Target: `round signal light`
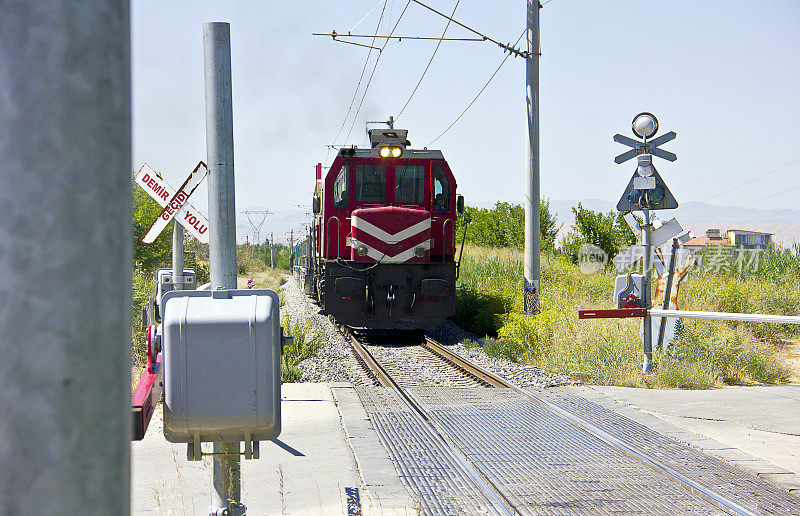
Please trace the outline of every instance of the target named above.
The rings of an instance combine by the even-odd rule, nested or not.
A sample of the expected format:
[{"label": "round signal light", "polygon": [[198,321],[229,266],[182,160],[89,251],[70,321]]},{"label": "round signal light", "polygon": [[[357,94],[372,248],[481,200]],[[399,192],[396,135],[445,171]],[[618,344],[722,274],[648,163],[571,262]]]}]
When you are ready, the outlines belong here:
[{"label": "round signal light", "polygon": [[357,255],[362,257],[367,255],[368,251],[368,246],[364,244],[359,244],[356,248],[356,253]]},{"label": "round signal light", "polygon": [[382,147],[379,152],[380,156],[384,158],[386,158],[390,156],[391,152],[391,148],[389,147]]},{"label": "round signal light", "polygon": [[399,147],[392,147],[391,150],[391,155],[396,158],[401,156],[402,152],[402,149]]},{"label": "round signal light", "polygon": [[415,248],[414,253],[416,257],[420,258],[424,258],[426,254],[426,250],[423,246],[419,246]]}]

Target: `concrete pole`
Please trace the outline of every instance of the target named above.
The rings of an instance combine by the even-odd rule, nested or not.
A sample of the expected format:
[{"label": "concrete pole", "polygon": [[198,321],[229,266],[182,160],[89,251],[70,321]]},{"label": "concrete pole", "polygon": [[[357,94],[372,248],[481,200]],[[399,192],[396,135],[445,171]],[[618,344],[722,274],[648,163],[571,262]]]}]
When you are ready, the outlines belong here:
[{"label": "concrete pole", "polygon": [[0,207],[0,344],[0,514],[129,514],[130,489],[130,333],[132,250],[131,201],[131,100],[129,3],[117,0],[42,0],[35,2],[1,1],[0,41]]},{"label": "concrete pole", "polygon": [[539,111],[539,0],[527,0],[527,48],[529,55],[526,59],[526,95],[528,122],[527,169],[525,176],[525,191],[524,288],[524,313],[534,314],[539,312],[540,285],[540,170]]},{"label": "concrete pole", "polygon": [[274,269],[273,249],[274,245],[274,235],[271,231],[270,236],[270,252],[271,268]]},{"label": "concrete pole", "polygon": [[184,233],[183,228],[179,222],[173,219],[172,223],[173,227],[172,256],[172,261],[173,273],[172,271],[174,290],[182,290],[184,286],[183,283],[184,251]]},{"label": "concrete pole", "polygon": [[644,350],[643,373],[647,373],[651,372],[653,368],[652,357],[652,318],[649,311],[652,307],[651,300],[651,252],[651,222],[649,209],[643,209],[644,222],[641,226],[642,230],[642,239],[644,250],[643,264],[644,284],[644,290],[643,294],[645,307],[648,311],[643,321],[643,342]]},{"label": "concrete pole", "polygon": [[[209,256],[211,289],[236,289],[237,283],[235,218],[233,133],[232,116],[232,97],[230,25],[224,22],[209,22],[203,24],[206,112],[207,162],[210,171],[208,195],[209,215]],[[214,442],[212,505],[213,510],[227,508],[226,500],[240,501],[240,447],[238,442]]]}]

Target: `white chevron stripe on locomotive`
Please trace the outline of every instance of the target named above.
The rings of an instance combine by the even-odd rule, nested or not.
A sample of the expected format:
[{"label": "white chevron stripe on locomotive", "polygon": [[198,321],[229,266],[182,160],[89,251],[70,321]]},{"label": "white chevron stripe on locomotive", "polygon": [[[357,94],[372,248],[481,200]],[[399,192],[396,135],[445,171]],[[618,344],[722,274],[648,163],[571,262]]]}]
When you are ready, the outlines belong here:
[{"label": "white chevron stripe on locomotive", "polygon": [[[381,263],[402,263],[409,260],[415,256],[415,250],[418,246],[424,248],[426,251],[430,249],[432,245],[432,240],[427,240],[394,256],[390,256],[379,251],[365,244],[364,244],[367,248],[367,256]],[[352,239],[352,247],[357,247],[363,243],[355,239]]]},{"label": "white chevron stripe on locomotive", "polygon": [[414,225],[400,231],[394,234],[391,234],[380,228],[354,215],[351,220],[352,228],[358,229],[383,242],[390,244],[394,244],[416,235],[431,228],[431,218],[425,219]]}]

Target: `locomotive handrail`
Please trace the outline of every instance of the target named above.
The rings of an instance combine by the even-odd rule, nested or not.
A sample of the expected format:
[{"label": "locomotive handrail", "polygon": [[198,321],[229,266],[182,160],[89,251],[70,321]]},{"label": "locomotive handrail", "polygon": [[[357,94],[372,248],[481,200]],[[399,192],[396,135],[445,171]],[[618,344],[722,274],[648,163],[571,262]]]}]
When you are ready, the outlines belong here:
[{"label": "locomotive handrail", "polygon": [[337,252],[336,257],[339,258],[340,254],[341,234],[340,236],[341,223],[338,218],[334,215],[329,218],[327,222],[327,229],[325,234],[326,252],[330,256],[330,240],[329,236],[331,232],[330,225],[331,227],[331,220],[335,220],[337,223]]},{"label": "locomotive handrail", "polygon": [[447,223],[450,222],[453,226],[453,245],[455,248],[455,223],[453,219],[446,218],[443,224],[442,257],[442,262],[446,261],[446,231]]}]

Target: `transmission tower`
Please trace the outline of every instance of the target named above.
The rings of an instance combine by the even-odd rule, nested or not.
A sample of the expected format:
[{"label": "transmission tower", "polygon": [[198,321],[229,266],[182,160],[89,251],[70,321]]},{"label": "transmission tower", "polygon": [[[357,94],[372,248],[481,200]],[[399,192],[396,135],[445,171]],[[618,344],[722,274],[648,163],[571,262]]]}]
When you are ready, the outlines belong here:
[{"label": "transmission tower", "polygon": [[[262,228],[267,216],[273,212],[266,210],[245,210],[241,212],[245,214],[253,230],[254,236],[254,241],[256,245],[260,244],[260,240],[259,235],[261,227]],[[254,222],[254,217],[257,221],[259,214],[261,217],[258,223]]]}]

